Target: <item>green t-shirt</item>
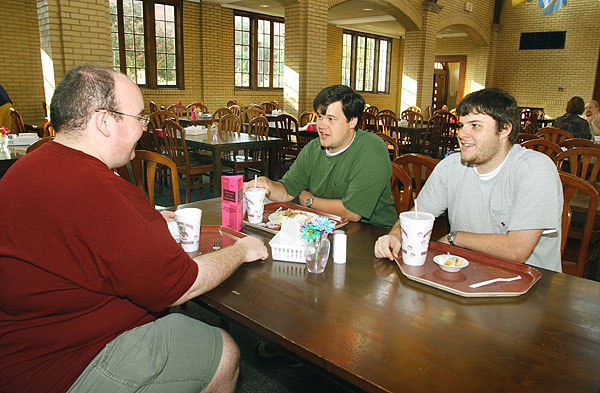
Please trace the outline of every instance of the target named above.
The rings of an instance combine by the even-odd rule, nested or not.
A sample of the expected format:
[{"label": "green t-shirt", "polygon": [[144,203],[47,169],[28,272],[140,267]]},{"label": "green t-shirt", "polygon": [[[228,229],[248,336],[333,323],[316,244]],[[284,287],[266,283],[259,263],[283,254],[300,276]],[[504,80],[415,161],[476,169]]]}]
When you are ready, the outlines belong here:
[{"label": "green t-shirt", "polygon": [[345,208],[361,216],[361,221],[367,223],[391,228],[397,219],[391,196],[390,183],[392,171],[387,148],[382,140],[374,134],[358,130],[354,139],[350,146],[343,153],[333,156],[327,155],[318,138],[312,141],[304,147],[291,167],[280,181],[290,196],[296,197],[306,189],[318,197],[330,199],[341,199]]}]

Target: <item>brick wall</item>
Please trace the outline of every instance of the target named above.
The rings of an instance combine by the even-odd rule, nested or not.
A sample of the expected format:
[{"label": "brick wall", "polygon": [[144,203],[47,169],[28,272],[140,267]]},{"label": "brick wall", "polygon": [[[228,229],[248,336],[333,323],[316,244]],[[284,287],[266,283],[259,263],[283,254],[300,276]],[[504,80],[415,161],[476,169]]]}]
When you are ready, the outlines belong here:
[{"label": "brick wall", "polygon": [[464,95],[474,91],[479,90],[485,86],[486,78],[487,60],[489,51],[489,47],[482,47],[475,45],[470,37],[449,37],[445,38],[440,38],[436,40],[436,55],[466,55],[467,57],[464,91]]},{"label": "brick wall", "polygon": [[43,125],[44,116],[43,105],[44,100],[43,81],[41,66],[40,43],[37,23],[31,21],[37,21],[37,9],[34,1],[12,0],[3,0],[0,9],[0,19],[3,24],[2,29],[2,44],[0,50],[0,83],[10,96],[14,107],[22,116],[25,123]]},{"label": "brick wall", "polygon": [[[505,0],[501,18],[502,29],[498,37],[497,59],[493,84],[512,93],[521,106],[543,107],[548,115],[555,117],[563,114],[568,100],[577,95],[587,100],[592,97],[600,44],[600,2],[596,0],[580,0],[576,2],[570,2],[558,12],[550,16],[542,17],[537,2],[523,4],[517,7],[510,7],[510,0]],[[545,50],[527,50],[519,51],[520,32],[562,31],[567,30],[565,49]]]}]

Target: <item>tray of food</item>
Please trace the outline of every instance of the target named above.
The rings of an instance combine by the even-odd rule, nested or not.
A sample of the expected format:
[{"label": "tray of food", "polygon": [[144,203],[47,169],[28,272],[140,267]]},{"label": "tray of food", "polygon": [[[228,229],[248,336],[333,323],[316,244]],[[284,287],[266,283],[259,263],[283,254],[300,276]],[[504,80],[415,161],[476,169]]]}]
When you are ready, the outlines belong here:
[{"label": "tray of food", "polygon": [[244,216],[244,224],[270,233],[277,234],[281,228],[281,223],[284,218],[289,218],[299,222],[309,222],[319,216],[327,217],[333,221],[337,230],[345,225],[349,222],[346,218],[334,215],[288,202],[272,202],[264,205],[263,221],[257,225],[249,222],[246,213]]},{"label": "tray of food", "polygon": [[396,261],[403,275],[412,280],[464,297],[510,297],[519,296],[529,291],[541,276],[540,272],[532,266],[512,262],[473,251],[437,242],[430,242],[426,260],[424,266],[413,266],[405,264],[401,259]]}]

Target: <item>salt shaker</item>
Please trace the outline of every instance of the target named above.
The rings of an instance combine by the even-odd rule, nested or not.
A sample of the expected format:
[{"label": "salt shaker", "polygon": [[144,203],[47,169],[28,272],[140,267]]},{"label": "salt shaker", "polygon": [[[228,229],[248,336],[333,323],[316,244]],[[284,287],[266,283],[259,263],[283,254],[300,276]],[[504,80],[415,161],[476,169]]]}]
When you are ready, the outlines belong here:
[{"label": "salt shaker", "polygon": [[333,262],[339,264],[345,264],[346,260],[347,236],[344,231],[340,230],[336,230],[333,234]]}]

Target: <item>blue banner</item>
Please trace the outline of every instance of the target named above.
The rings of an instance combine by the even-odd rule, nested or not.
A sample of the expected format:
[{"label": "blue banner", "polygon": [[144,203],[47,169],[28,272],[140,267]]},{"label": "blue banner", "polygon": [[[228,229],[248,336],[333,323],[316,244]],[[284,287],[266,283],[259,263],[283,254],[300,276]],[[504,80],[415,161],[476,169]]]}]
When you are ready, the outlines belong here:
[{"label": "blue banner", "polygon": [[547,16],[552,14],[560,9],[565,5],[567,4],[567,0],[538,0],[538,3],[541,10],[543,16]]}]

